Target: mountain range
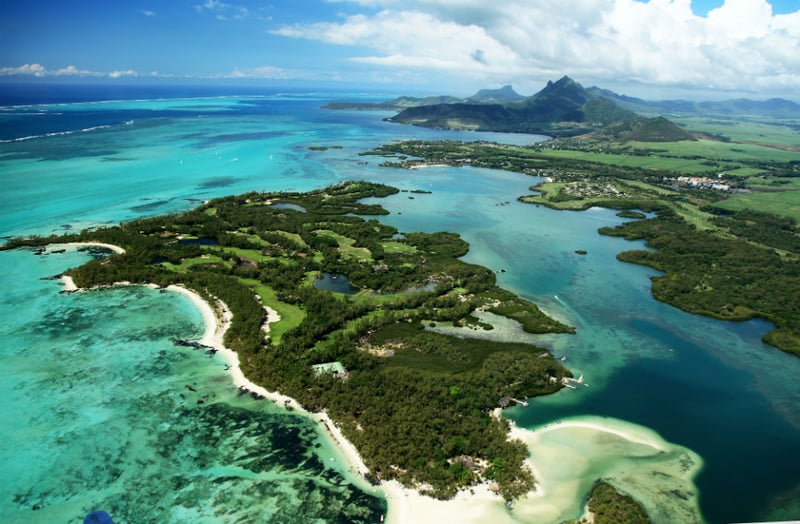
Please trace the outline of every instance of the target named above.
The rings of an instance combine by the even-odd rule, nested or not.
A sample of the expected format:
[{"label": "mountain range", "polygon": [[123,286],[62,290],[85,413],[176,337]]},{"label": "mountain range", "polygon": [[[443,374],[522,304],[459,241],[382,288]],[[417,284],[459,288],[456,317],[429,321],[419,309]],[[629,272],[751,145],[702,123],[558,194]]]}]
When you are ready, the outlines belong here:
[{"label": "mountain range", "polygon": [[[503,103],[477,103],[470,100],[463,102],[415,106],[405,108],[388,121],[437,128],[526,133],[539,133],[555,136],[574,136],[599,130],[611,124],[633,120],[639,117],[636,113],[622,107],[606,97],[596,95],[566,76],[555,82],[548,82],[544,88],[533,96]],[[647,120],[639,118],[639,127],[647,126]],[[485,91],[481,91],[484,99],[488,98]],[[509,95],[509,90],[500,90]],[[674,135],[678,132],[674,130],[669,135]],[[688,133],[683,132],[688,140]]]},{"label": "mountain range", "polygon": [[621,107],[640,113],[653,114],[708,115],[723,117],[728,116],[750,116],[774,118],[800,118],[800,105],[792,101],[780,98],[773,98],[766,100],[755,100],[743,98],[715,101],[664,100],[660,101],[649,101],[638,98],[621,95],[609,90],[596,87],[592,87],[587,90],[595,96],[601,96],[613,101]]},{"label": "mountain range", "polygon": [[502,104],[524,100],[525,96],[515,92],[509,84],[499,89],[483,89],[468,98],[461,98],[450,96],[432,96],[419,98],[417,97],[403,96],[383,102],[374,103],[364,102],[332,102],[324,106],[325,109],[344,109],[401,111],[410,107],[426,106],[442,104],[464,103],[475,104]]},{"label": "mountain range", "polygon": [[[551,81],[539,92],[529,97],[518,94],[508,85],[498,89],[484,89],[465,99],[447,96],[418,98],[402,97],[380,103],[344,102],[327,104],[326,109],[355,109],[399,111],[387,121],[433,128],[545,134],[553,136],[573,136],[596,132],[619,139],[651,141],[668,141],[692,139],[690,134],[661,115],[666,114],[692,115],[697,114],[724,116],[739,115],[761,116],[774,118],[800,117],[800,105],[784,99],[760,101],[741,99],[716,102],[695,102],[680,100],[648,101],[615,93],[598,87],[585,88],[566,75],[555,82]],[[647,118],[640,114],[660,116]]]}]

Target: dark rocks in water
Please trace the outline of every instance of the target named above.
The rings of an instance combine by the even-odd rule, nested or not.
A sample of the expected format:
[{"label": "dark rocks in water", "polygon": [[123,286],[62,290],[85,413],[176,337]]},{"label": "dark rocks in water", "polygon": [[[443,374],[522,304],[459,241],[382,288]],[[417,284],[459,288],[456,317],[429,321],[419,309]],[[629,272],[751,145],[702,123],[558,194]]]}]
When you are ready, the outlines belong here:
[{"label": "dark rocks in water", "polygon": [[185,340],[186,339],[172,339],[173,344],[180,347],[190,347],[194,349],[201,349],[205,350],[206,354],[212,355],[219,351],[215,348],[198,342]]},{"label": "dark rocks in water", "polygon": [[239,392],[237,396],[242,396],[249,393],[251,392],[246,388],[243,386],[239,386]]},{"label": "dark rocks in water", "polygon": [[263,400],[264,398],[264,396],[256,392],[252,392],[251,390],[250,394],[251,398],[252,398],[255,400]]},{"label": "dark rocks in water", "polygon": [[197,392],[197,389],[190,385],[186,385],[185,388],[193,392]]},{"label": "dark rocks in water", "polygon": [[364,474],[364,478],[370,485],[375,486],[376,486],[380,485],[380,481],[376,476],[369,472]]}]

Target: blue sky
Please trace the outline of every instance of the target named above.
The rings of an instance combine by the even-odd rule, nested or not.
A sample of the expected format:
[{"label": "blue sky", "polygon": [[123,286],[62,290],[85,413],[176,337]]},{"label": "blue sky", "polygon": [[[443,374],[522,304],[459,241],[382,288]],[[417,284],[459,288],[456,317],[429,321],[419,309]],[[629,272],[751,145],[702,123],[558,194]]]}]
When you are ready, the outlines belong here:
[{"label": "blue sky", "polygon": [[0,81],[226,82],[357,87],[414,92],[468,94],[480,88],[511,84],[525,95],[540,89],[546,81],[567,74],[586,85],[600,85],[631,94],[646,92],[673,93],[694,92],[790,96],[800,91],[800,0],[506,0],[497,3],[480,0],[49,0],[0,0]]}]

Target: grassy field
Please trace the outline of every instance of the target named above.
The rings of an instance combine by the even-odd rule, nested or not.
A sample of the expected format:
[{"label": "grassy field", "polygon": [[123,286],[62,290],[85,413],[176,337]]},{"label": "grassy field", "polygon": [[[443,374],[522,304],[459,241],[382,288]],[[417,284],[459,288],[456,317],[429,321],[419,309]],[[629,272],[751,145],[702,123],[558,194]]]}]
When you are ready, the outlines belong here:
[{"label": "grassy field", "polygon": [[352,245],[356,242],[352,239],[330,230],[316,230],[317,235],[330,237],[336,241],[339,247],[339,251],[342,257],[354,259],[360,261],[369,262],[373,260],[371,252],[367,249],[362,247],[355,247]]},{"label": "grassy field", "polygon": [[800,178],[776,177],[769,177],[765,178],[751,178],[748,182],[748,187],[755,190],[774,191],[785,191],[800,190]]},{"label": "grassy field", "polygon": [[715,229],[715,226],[711,222],[713,215],[702,211],[696,206],[687,202],[677,201],[672,204],[675,211],[679,215],[687,222],[694,225],[699,230],[706,230]]},{"label": "grassy field", "polygon": [[180,272],[184,272],[199,265],[220,265],[230,267],[229,263],[218,256],[209,254],[199,257],[182,260],[180,264],[175,264],[168,262],[162,263],[162,266],[171,271]]},{"label": "grassy field", "polygon": [[800,159],[800,152],[784,150],[757,144],[724,142],[713,140],[698,140],[696,141],[686,141],[662,143],[649,143],[631,142],[627,144],[636,149],[648,149],[663,150],[666,154],[680,156],[698,156],[706,160],[730,162],[767,162],[771,161],[784,162]]},{"label": "grassy field", "polygon": [[780,121],[771,122],[743,121],[736,121],[717,118],[699,117],[669,117],[675,122],[691,132],[708,133],[728,138],[733,142],[755,142],[780,146],[800,147],[800,133]]},{"label": "grassy field", "polygon": [[716,204],[719,207],[732,211],[739,211],[745,209],[754,209],[762,212],[771,213],[782,216],[788,216],[800,221],[800,190],[793,191],[773,192],[765,192],[742,194],[735,195],[728,199]]},{"label": "grassy field", "polygon": [[243,283],[252,289],[261,299],[262,304],[275,310],[280,315],[280,321],[270,325],[269,335],[274,346],[278,345],[283,334],[292,329],[300,325],[307,314],[300,308],[291,304],[284,303],[279,300],[272,289],[256,280],[252,279],[238,279]]},{"label": "grassy field", "polygon": [[726,169],[725,173],[730,176],[746,178],[754,177],[760,175],[769,173],[769,171],[762,169],[751,167],[742,167],[735,169]]},{"label": "grassy field", "polygon": [[731,143],[712,140],[699,140],[659,143],[628,142],[623,145],[631,151],[650,152],[648,156],[633,155],[576,150],[542,149],[541,153],[552,157],[575,159],[603,164],[648,169],[657,169],[693,173],[718,172],[720,168],[708,164],[709,161],[727,163],[726,169],[737,169],[745,167],[742,162],[787,162],[800,159],[800,152],[790,151],[754,144]]},{"label": "grassy field", "polygon": [[391,241],[386,241],[388,242],[383,242],[382,246],[385,253],[389,254],[406,253],[415,253],[415,247],[405,244],[399,242]]},{"label": "grassy field", "polygon": [[[672,171],[695,175],[719,172],[719,167],[706,165],[704,159],[669,158],[658,156],[641,156],[622,154],[595,152],[576,150],[559,150],[541,149],[540,154],[557,158],[579,160],[612,166],[619,166],[652,170],[661,170]],[[661,144],[657,144],[660,149]]]}]

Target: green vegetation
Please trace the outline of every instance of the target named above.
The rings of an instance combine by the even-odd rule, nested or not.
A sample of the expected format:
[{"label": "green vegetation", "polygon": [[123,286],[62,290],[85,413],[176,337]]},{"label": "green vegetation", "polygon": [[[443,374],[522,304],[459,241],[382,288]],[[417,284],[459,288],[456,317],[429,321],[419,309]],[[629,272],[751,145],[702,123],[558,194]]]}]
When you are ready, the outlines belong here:
[{"label": "green vegetation", "polygon": [[765,341],[800,357],[800,260],[795,256],[783,256],[768,244],[779,245],[782,250],[798,243],[797,233],[791,230],[782,235],[780,226],[766,221],[746,223],[744,219],[728,218],[715,221],[731,236],[739,230],[741,237],[728,238],[715,231],[701,231],[667,211],[662,211],[657,218],[630,222],[614,228],[601,228],[601,233],[633,240],[645,239],[647,246],[656,251],[637,250],[624,252],[617,256],[620,260],[649,266],[665,273],[652,279],[652,292],[655,298],[674,305],[689,312],[727,320],[744,320],[754,317],[765,318],[775,323],[778,329],[765,335]]},{"label": "green vegetation", "polygon": [[[290,395],[311,411],[326,410],[357,448],[378,479],[397,479],[443,499],[479,481],[495,480],[502,495],[510,500],[531,490],[534,479],[523,463],[528,451],[523,442],[507,440],[508,422],[490,415],[501,398],[542,395],[556,391],[569,372],[543,350],[530,345],[498,343],[445,336],[424,330],[423,322],[437,321],[477,324],[473,312],[480,307],[518,320],[530,332],[569,332],[573,329],[547,317],[533,304],[497,287],[493,271],[458,260],[469,247],[454,233],[409,233],[398,239],[396,229],[356,215],[385,215],[382,207],[360,203],[364,198],[386,196],[397,192],[395,188],[366,182],[350,182],[307,193],[254,193],[217,199],[184,214],[136,220],[119,226],[63,236],[11,240],[4,249],[71,241],[105,242],[122,246],[127,252],[67,270],[79,287],[96,287],[127,280],[133,283],[182,284],[212,301],[222,300],[234,315],[224,343],[238,353],[244,373],[257,384]],[[313,287],[314,277],[323,272],[341,273],[363,291],[356,295],[341,295]],[[339,361],[347,371],[346,376],[315,372],[313,366]],[[277,311],[281,318],[264,333],[265,305]],[[276,201],[293,207],[275,206]]]},{"label": "green vegetation", "polygon": [[781,192],[765,192],[751,193],[736,195],[723,201],[716,203],[716,206],[721,209],[733,212],[750,209],[754,209],[780,216],[790,217],[796,219],[800,219],[800,191],[785,191]]},{"label": "green vegetation", "polygon": [[[665,273],[653,279],[653,296],[687,311],[727,320],[742,320],[758,317],[772,321],[777,327],[765,336],[765,342],[800,356],[800,241],[797,223],[800,217],[800,136],[790,137],[780,123],[776,132],[783,146],[749,140],[742,133],[727,139],[648,143],[627,140],[610,140],[608,131],[574,138],[553,140],[527,147],[480,143],[410,141],[383,145],[368,154],[384,155],[386,167],[409,168],[427,164],[486,167],[513,171],[545,178],[545,182],[535,187],[537,194],[519,197],[521,201],[566,210],[583,210],[595,205],[620,210],[620,216],[635,220],[614,228],[603,228],[600,233],[642,240],[655,251],[637,250],[619,254],[619,260],[650,266]],[[761,123],[762,139],[773,140]]]},{"label": "green vegetation", "polygon": [[540,133],[561,136],[570,136],[581,134],[601,128],[605,125],[634,117],[634,113],[621,108],[606,98],[595,96],[567,76],[555,82],[550,82],[539,92],[530,97],[521,99],[515,93],[499,90],[482,97],[480,92],[471,99],[455,103],[451,102],[411,106],[404,109],[390,120],[395,122],[437,128],[509,132]]},{"label": "green vegetation", "polygon": [[[614,487],[604,481],[600,480],[595,483],[588,497],[587,507],[592,516],[590,522],[597,524],[649,524],[650,520],[642,506],[634,499],[617,491]],[[582,519],[575,524],[582,524],[589,521]]]},{"label": "green vegetation", "polygon": [[617,141],[642,142],[646,143],[655,142],[673,142],[694,140],[693,136],[685,130],[662,116],[652,118],[638,117],[638,116],[609,124],[595,133]]}]

